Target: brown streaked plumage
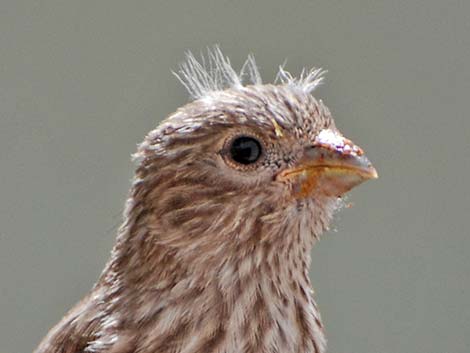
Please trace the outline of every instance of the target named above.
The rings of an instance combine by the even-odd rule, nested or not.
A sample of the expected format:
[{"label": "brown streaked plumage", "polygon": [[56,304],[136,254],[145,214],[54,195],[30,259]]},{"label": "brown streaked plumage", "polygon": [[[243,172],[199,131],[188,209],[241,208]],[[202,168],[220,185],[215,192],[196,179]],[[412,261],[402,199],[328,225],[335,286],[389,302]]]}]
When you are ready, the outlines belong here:
[{"label": "brown streaked plumage", "polygon": [[[278,84],[262,84],[253,58],[249,57],[239,76],[216,47],[209,55],[208,67],[199,64],[190,53],[180,73],[180,78],[195,100],[179,109],[145,137],[136,154],[137,170],[124,213],[124,219],[108,264],[91,292],[52,329],[37,349],[36,353],[76,353],[80,352],[111,353],[320,353],[325,351],[326,344],[323,327],[308,277],[311,248],[322,232],[327,229],[333,215],[340,204],[340,196],[364,180],[377,177],[375,171],[358,147],[339,133],[326,106],[310,94],[321,81],[321,70],[313,70],[295,78],[280,68]],[[250,84],[242,85],[242,76],[249,76]]]}]

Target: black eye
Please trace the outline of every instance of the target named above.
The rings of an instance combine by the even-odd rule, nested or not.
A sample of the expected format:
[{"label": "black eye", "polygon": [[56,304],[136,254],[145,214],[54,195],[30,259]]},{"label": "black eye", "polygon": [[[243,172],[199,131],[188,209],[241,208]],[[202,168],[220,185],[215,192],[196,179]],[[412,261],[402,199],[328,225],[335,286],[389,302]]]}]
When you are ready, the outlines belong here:
[{"label": "black eye", "polygon": [[234,139],[230,147],[230,155],[233,160],[238,163],[245,165],[251,164],[256,162],[260,157],[262,153],[262,149],[261,145],[259,141],[252,137],[245,136],[241,136]]}]

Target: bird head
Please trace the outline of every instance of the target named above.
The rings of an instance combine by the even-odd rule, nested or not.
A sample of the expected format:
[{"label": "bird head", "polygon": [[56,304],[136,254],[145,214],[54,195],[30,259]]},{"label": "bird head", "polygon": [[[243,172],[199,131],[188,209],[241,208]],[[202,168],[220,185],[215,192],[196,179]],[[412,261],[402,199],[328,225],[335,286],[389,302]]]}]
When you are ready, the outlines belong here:
[{"label": "bird head", "polygon": [[[194,99],[171,115],[146,136],[135,155],[137,170],[126,206],[124,220],[110,259],[93,291],[46,339],[38,352],[49,351],[52,346],[69,348],[63,344],[64,336],[71,348],[95,352],[281,352],[325,352],[326,342],[308,276],[311,246],[329,224],[343,194],[365,180],[376,178],[377,173],[360,148],[341,134],[326,106],[310,94],[322,79],[322,70],[310,70],[295,78],[281,68],[275,84],[262,84],[254,59],[250,56],[239,75],[218,48],[208,52],[207,65],[201,64],[191,54],[178,75]],[[249,84],[242,82],[247,75]]]},{"label": "bird head", "polygon": [[218,263],[240,251],[242,256],[263,246],[272,249],[288,247],[294,242],[302,243],[305,250],[327,228],[343,194],[364,181],[378,177],[376,171],[359,147],[343,136],[336,126],[330,112],[323,102],[313,97],[311,92],[322,80],[322,70],[305,71],[298,79],[280,68],[277,84],[262,84],[253,57],[249,58],[243,70],[249,73],[250,83],[245,86],[241,80],[242,75],[235,73],[227,59],[217,49],[209,53],[210,70],[200,64],[190,55],[180,74],[180,78],[195,99],[175,112],[147,136],[135,156],[138,166],[135,193],[149,220],[148,225],[157,234],[156,241],[175,250],[178,256],[188,256],[205,262],[212,258]]}]

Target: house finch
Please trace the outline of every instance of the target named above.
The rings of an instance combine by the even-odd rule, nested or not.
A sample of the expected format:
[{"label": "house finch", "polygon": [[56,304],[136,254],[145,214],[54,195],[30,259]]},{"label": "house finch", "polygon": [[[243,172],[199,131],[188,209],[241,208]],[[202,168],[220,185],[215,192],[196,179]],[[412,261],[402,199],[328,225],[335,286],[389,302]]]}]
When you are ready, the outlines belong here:
[{"label": "house finch", "polygon": [[378,177],[362,150],[339,132],[327,107],[310,94],[322,81],[322,70],[303,71],[299,77],[293,77],[281,67],[275,84],[262,84],[254,59],[250,56],[238,75],[217,47],[200,63],[189,53],[178,75],[194,100],[177,110],[146,136],[134,156],[137,169],[125,208],[124,219],[109,261],[93,289],[49,332],[35,353],[72,353],[85,352],[104,353],[273,353],[277,352],[322,353],[326,346],[324,331],[309,279],[310,250],[318,237],[327,229],[334,213],[341,203],[341,195],[365,180]]}]

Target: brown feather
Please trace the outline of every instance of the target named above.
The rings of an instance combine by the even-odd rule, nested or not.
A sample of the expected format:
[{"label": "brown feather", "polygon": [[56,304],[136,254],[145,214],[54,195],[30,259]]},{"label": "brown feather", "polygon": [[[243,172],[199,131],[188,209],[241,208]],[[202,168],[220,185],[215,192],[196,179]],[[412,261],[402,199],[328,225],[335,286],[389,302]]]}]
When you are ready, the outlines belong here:
[{"label": "brown feather", "polygon": [[[311,143],[322,128],[336,129],[327,108],[301,88],[302,82],[292,79],[279,85],[256,85],[209,92],[175,112],[145,138],[135,156],[138,166],[124,214],[124,220],[109,261],[93,290],[53,328],[35,353],[111,352],[116,353],[226,353],[325,352],[325,339],[319,313],[314,302],[308,275],[311,248],[318,237],[327,228],[337,204],[337,197],[293,198],[293,185],[276,182],[273,175],[295,164],[304,145]],[[254,167],[243,168],[232,163],[221,152],[229,139],[238,134],[250,134],[262,140],[265,148],[262,162]]]}]

